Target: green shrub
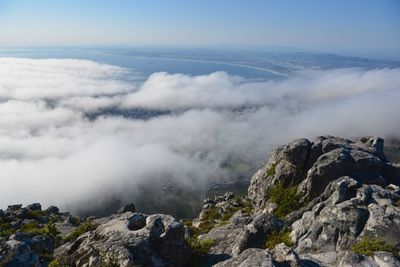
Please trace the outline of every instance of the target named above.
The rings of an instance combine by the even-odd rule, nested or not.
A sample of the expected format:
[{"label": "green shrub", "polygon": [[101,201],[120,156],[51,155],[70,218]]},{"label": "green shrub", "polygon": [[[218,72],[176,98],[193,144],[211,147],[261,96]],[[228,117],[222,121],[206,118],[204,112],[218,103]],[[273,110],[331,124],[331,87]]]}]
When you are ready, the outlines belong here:
[{"label": "green shrub", "polygon": [[276,173],[276,168],[277,164],[276,163],[272,163],[274,164],[271,164],[267,171],[267,175],[270,177],[273,177]]},{"label": "green shrub", "polygon": [[364,236],[361,240],[351,247],[352,251],[358,254],[364,255],[368,255],[369,256],[373,254],[373,252],[380,251],[386,251],[392,253],[397,256],[398,252],[395,247],[389,244],[388,244],[382,239],[381,238]]},{"label": "green shrub", "polygon": [[212,207],[205,210],[204,211],[203,215],[202,220],[209,221],[211,221],[222,218],[218,211],[218,208],[214,207]]},{"label": "green shrub", "polygon": [[31,221],[31,222],[24,224],[21,227],[18,231],[28,233],[32,233],[40,235],[44,234],[44,230],[39,224],[37,221]]},{"label": "green shrub", "polygon": [[30,219],[36,219],[40,217],[40,216],[44,216],[46,213],[44,211],[38,210],[28,210],[27,214],[27,218]]},{"label": "green shrub", "polygon": [[196,238],[191,238],[186,240],[188,245],[191,249],[192,253],[191,257],[189,261],[189,266],[203,266],[204,257],[207,255],[211,248],[214,244],[214,241],[210,239],[202,240],[200,240]]},{"label": "green shrub", "polygon": [[400,199],[399,199],[395,202],[395,206],[400,207]]},{"label": "green shrub", "polygon": [[16,231],[16,229],[11,226],[10,222],[3,221],[1,222],[0,223],[0,237],[7,237],[15,233]]},{"label": "green shrub", "polygon": [[271,234],[268,238],[265,244],[265,247],[269,249],[272,249],[277,245],[281,243],[283,243],[287,246],[290,247],[294,245],[294,244],[291,238],[290,237],[291,229],[287,228],[280,231],[276,231]]},{"label": "green shrub", "polygon": [[27,233],[31,233],[39,235],[45,235],[49,237],[54,243],[55,245],[59,245],[59,244],[61,240],[60,233],[53,222],[50,222],[44,225],[45,226],[40,226],[38,222],[36,221],[32,221],[28,223],[21,226],[21,227],[18,231]]},{"label": "green shrub", "polygon": [[72,224],[76,225],[80,225],[81,223],[81,218],[78,216],[73,216],[75,217],[71,217],[70,220]]},{"label": "green shrub", "polygon": [[269,200],[272,202],[277,204],[277,208],[274,212],[274,215],[281,219],[284,219],[286,215],[302,207],[302,204],[300,200],[300,196],[297,193],[297,186],[285,187],[281,182],[272,187],[268,190]]},{"label": "green shrub", "polygon": [[231,208],[227,210],[222,214],[221,219],[221,221],[226,222],[232,217],[234,213],[240,209],[241,208]]},{"label": "green shrub", "polygon": [[56,246],[58,246],[61,240],[61,238],[60,233],[56,227],[54,222],[48,222],[44,227],[44,234],[45,234],[51,238]]},{"label": "green shrub", "polygon": [[62,256],[54,259],[48,264],[48,267],[69,267],[71,266],[69,258],[66,256]]},{"label": "green shrub", "polygon": [[85,222],[81,224],[68,235],[64,238],[65,243],[66,242],[70,242],[75,240],[81,235],[89,231],[95,230],[98,226],[98,224],[95,224],[90,221],[85,221]]}]

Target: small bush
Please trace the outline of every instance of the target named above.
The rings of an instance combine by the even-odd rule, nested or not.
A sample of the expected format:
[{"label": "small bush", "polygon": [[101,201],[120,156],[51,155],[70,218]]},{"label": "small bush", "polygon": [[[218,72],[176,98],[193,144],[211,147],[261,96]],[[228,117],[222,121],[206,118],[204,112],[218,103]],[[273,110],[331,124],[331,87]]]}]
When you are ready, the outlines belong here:
[{"label": "small bush", "polygon": [[214,207],[212,207],[205,210],[204,209],[203,217],[202,219],[207,221],[211,221],[222,218],[218,211],[218,208]]},{"label": "small bush", "polygon": [[278,208],[274,211],[274,215],[281,219],[284,219],[286,215],[302,207],[302,204],[300,200],[300,196],[297,193],[297,186],[286,187],[281,183],[279,183],[269,189],[268,193],[270,201],[277,204]]},{"label": "small bush", "polygon": [[67,256],[63,256],[53,259],[48,265],[48,267],[69,267],[71,266],[70,261]]},{"label": "small bush", "polygon": [[36,219],[40,217],[41,216],[43,216],[47,214],[43,211],[39,210],[29,210],[27,213],[27,218],[30,219]]},{"label": "small bush", "polygon": [[44,227],[44,234],[45,234],[50,237],[53,241],[55,245],[59,245],[61,238],[60,233],[53,222],[48,222]]},{"label": "small bush", "polygon": [[205,240],[200,240],[196,238],[189,238],[191,239],[187,239],[187,243],[189,247],[190,247],[192,251],[192,255],[189,261],[189,266],[203,266],[204,256],[206,256],[214,244],[214,241],[209,239]]},{"label": "small bush", "polygon": [[276,163],[272,163],[274,164],[271,164],[267,171],[267,175],[270,177],[273,177],[276,173],[276,168],[277,164]]},{"label": "small bush", "polygon": [[379,251],[386,251],[392,253],[397,256],[398,252],[395,247],[386,243],[383,239],[379,238],[364,236],[361,240],[351,247],[352,251],[358,254],[371,256],[374,252]]},{"label": "small bush", "polygon": [[80,225],[81,221],[81,218],[79,216],[75,216],[70,218],[70,222],[75,225]]},{"label": "small bush", "polygon": [[222,214],[221,219],[222,222],[226,222],[232,217],[235,212],[239,210],[239,208],[232,208],[227,210]]},{"label": "small bush", "polygon": [[291,238],[290,239],[290,234],[291,230],[288,228],[281,231],[276,231],[271,234],[268,238],[266,242],[265,247],[269,249],[272,249],[277,245],[281,243],[283,243],[287,246],[289,247],[293,246],[293,242]]},{"label": "small bush", "polygon": [[18,231],[28,233],[32,233],[36,234],[41,235],[44,233],[44,229],[41,227],[40,227],[38,222],[36,221],[31,221],[31,222],[24,224],[21,227]]},{"label": "small bush", "polygon": [[95,224],[90,221],[87,221],[83,223],[71,233],[64,238],[65,243],[66,242],[70,242],[75,240],[81,235],[89,231],[95,230],[98,226],[98,224]]},{"label": "small bush", "polygon": [[15,233],[16,231],[16,229],[12,227],[10,223],[2,221],[0,224],[0,237],[7,237]]}]

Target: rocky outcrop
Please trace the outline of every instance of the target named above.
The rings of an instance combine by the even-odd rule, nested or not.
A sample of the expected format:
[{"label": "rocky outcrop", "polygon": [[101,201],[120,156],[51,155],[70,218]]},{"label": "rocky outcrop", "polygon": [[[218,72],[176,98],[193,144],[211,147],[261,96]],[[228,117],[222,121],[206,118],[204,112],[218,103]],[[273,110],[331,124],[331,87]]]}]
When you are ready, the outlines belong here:
[{"label": "rocky outcrop", "polygon": [[384,186],[391,184],[400,185],[400,167],[387,162],[386,158],[383,151],[383,139],[376,137],[365,137],[356,142],[353,142],[347,139],[329,136],[322,136],[316,138],[313,142],[303,139],[297,139],[287,145],[279,147],[273,150],[266,165],[253,176],[248,191],[248,196],[253,202],[256,211],[264,209],[268,204],[269,195],[268,194],[270,188],[279,183],[285,186],[298,186],[298,189],[304,200],[311,200],[321,194],[329,183],[343,176],[350,176],[359,181],[366,184],[376,184]]},{"label": "rocky outcrop", "polygon": [[352,246],[365,237],[385,237],[384,242],[394,247],[400,247],[400,208],[394,206],[395,202],[400,196],[398,190],[392,191],[377,185],[368,185],[362,184],[354,179],[349,177],[343,177],[333,182],[326,188],[324,194],[329,196],[326,200],[321,202],[316,205],[309,211],[304,212],[302,218],[292,224],[292,230],[291,235],[296,247],[295,251],[303,257],[315,260],[325,265],[336,266],[341,265],[341,260],[345,254],[351,251]]},{"label": "rocky outcrop", "polygon": [[[273,150],[266,165],[253,176],[248,192],[248,198],[252,201],[254,208],[250,222],[244,226],[238,238],[234,239],[230,259],[217,264],[217,266],[290,266],[400,266],[399,256],[400,246],[400,196],[399,185],[400,181],[399,166],[388,162],[383,152],[383,139],[374,137],[362,138],[356,142],[346,139],[329,136],[317,137],[313,142],[303,139],[297,139],[287,145],[281,146]],[[292,187],[301,205],[296,205],[296,209],[285,215],[282,221],[274,217],[277,205],[271,201],[273,189],[278,185],[284,188]],[[264,227],[257,227],[259,218],[269,222]],[[277,242],[273,249],[265,249],[272,241]],[[293,203],[282,196],[284,204]],[[287,240],[282,236],[287,232]],[[286,194],[291,191],[281,191]]]},{"label": "rocky outcrop", "polygon": [[14,267],[25,266],[46,266],[53,256],[53,249],[58,246],[61,238],[60,231],[64,231],[64,234],[67,235],[74,230],[77,226],[71,223],[71,216],[67,213],[59,213],[59,209],[53,206],[48,209],[43,211],[39,203],[35,203],[24,207],[19,204],[15,205],[11,205],[4,211],[0,211],[0,266]]}]

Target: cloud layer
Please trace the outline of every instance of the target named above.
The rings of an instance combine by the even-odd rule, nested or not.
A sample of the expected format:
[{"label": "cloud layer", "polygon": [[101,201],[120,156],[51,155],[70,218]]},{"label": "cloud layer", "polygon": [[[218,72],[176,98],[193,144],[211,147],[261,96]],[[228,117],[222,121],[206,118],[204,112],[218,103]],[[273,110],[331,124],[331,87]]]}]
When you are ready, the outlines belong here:
[{"label": "cloud layer", "polygon": [[[27,203],[39,201],[45,205],[56,204],[63,207],[94,198],[117,194],[129,197],[135,194],[135,187],[144,182],[166,180],[196,187],[204,186],[209,180],[233,175],[229,169],[221,167],[228,161],[262,162],[272,147],[298,137],[312,137],[324,134],[340,135],[350,137],[366,135],[399,136],[400,122],[398,105],[400,98],[400,69],[381,69],[377,70],[343,69],[327,71],[301,71],[282,81],[255,82],[219,72],[203,76],[190,76],[179,74],[155,73],[140,85],[135,80],[134,74],[123,68],[82,60],[52,59],[47,60],[31,59],[0,58],[0,207],[17,202]],[[107,108],[126,110],[141,108],[145,109],[170,111],[164,115],[149,119],[135,119],[109,114],[90,119],[87,114],[95,112],[100,114]]]}]

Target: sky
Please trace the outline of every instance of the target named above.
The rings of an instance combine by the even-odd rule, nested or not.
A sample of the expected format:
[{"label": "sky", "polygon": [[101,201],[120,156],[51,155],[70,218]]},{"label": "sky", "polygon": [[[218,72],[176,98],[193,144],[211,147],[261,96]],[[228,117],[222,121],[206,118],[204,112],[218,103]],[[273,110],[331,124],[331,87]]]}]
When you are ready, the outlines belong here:
[{"label": "sky", "polygon": [[245,47],[286,46],[313,50],[336,51],[391,55],[400,58],[400,0],[349,0],[326,1],[300,0],[206,0],[198,1],[176,0],[138,0],[134,1],[116,0],[64,0],[0,0],[0,47],[4,46],[99,45],[130,45],[206,47],[225,46]]}]

